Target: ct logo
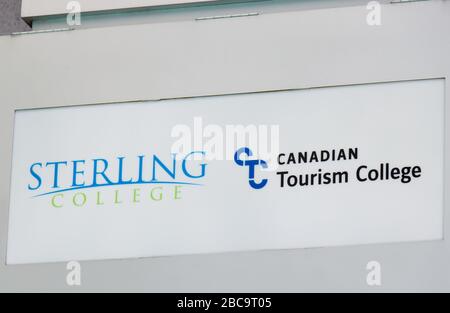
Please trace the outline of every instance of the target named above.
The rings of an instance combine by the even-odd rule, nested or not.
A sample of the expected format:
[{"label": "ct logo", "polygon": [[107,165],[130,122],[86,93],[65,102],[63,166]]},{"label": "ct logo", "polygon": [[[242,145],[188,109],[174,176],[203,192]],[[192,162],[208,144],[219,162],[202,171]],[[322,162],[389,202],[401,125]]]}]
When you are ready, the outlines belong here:
[{"label": "ct logo", "polygon": [[[261,189],[265,187],[269,180],[264,179],[259,182],[255,182],[255,166],[259,166],[264,169],[268,167],[266,161],[257,159],[258,160],[248,160],[248,157],[251,157],[253,154],[249,148],[245,147],[240,149],[235,152],[234,159],[235,163],[239,166],[247,166],[249,169],[249,184],[252,188],[257,189]],[[246,159],[242,159],[242,154],[246,154]]]}]

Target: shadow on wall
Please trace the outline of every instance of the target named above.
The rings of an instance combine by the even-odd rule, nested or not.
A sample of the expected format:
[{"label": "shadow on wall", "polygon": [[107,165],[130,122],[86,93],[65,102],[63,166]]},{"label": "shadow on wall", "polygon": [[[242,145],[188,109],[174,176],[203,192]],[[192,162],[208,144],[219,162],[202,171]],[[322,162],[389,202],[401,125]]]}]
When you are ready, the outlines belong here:
[{"label": "shadow on wall", "polygon": [[20,18],[21,12],[21,0],[0,0],[0,35],[4,35],[9,34],[13,32],[18,32],[30,30],[30,27]]}]

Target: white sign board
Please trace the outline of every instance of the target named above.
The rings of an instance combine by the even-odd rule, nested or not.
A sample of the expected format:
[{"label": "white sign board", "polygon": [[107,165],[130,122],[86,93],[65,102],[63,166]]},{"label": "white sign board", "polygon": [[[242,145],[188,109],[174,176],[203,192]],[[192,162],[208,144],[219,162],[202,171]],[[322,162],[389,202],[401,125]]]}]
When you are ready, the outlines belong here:
[{"label": "white sign board", "polygon": [[[16,111],[10,210],[10,221],[7,260],[9,264],[95,259],[128,258],[271,249],[287,249],[443,239],[444,79],[350,86],[304,90],[145,102]],[[240,141],[236,137],[244,131],[248,140]]]}]

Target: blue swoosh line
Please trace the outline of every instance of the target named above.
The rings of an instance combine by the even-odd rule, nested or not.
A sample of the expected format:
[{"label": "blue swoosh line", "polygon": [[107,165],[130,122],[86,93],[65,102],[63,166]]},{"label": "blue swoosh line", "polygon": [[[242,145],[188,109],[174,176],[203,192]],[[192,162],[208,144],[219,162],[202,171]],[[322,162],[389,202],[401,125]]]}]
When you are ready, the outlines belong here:
[{"label": "blue swoosh line", "polygon": [[103,187],[117,186],[130,185],[136,185],[157,184],[182,185],[202,186],[202,184],[183,182],[159,181],[152,181],[148,182],[137,182],[121,183],[103,184],[86,186],[82,186],[64,189],[54,191],[36,195],[36,196],[31,197],[33,198],[59,193],[63,193],[65,192],[77,190],[94,188]]}]

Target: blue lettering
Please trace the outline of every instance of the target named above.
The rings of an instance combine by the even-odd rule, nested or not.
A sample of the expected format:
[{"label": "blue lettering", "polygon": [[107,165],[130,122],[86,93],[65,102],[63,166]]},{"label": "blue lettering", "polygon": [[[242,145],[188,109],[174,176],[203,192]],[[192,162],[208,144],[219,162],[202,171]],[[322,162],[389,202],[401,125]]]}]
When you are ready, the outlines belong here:
[{"label": "blue lettering", "polygon": [[199,154],[203,156],[206,154],[204,151],[196,151],[192,152],[185,157],[182,163],[182,168],[183,172],[187,177],[197,179],[197,178],[201,178],[205,176],[206,168],[207,164],[206,163],[202,163],[200,164],[201,172],[199,175],[194,175],[187,170],[186,162],[190,160],[187,159],[192,155]]},{"label": "blue lettering", "polygon": [[42,167],[42,163],[33,163],[35,164],[31,165],[30,170],[31,175],[36,179],[37,183],[36,187],[32,187],[29,183],[28,188],[30,190],[36,190],[40,188],[42,184],[42,180],[40,176],[35,172],[34,167],[39,166],[41,169]]},{"label": "blue lettering", "polygon": [[142,156],[138,156],[139,162],[139,171],[138,182],[141,183],[143,182],[143,164],[144,156],[140,155]]},{"label": "blue lettering", "polygon": [[67,165],[67,162],[65,161],[62,161],[58,162],[48,162],[46,165],[47,168],[49,165],[53,165],[54,167],[54,179],[53,188],[59,188],[58,182],[59,180],[59,165]]},{"label": "blue lettering", "polygon": [[153,174],[152,179],[153,181],[157,180],[156,175],[156,164],[160,164],[159,165],[168,175],[174,179],[175,179],[176,175],[175,176],[176,168],[176,154],[174,154],[173,157],[172,171],[170,171],[168,167],[155,155],[153,157]]},{"label": "blue lettering", "polygon": [[[93,165],[93,186],[97,186],[98,184],[97,176],[98,178],[99,174],[106,182],[107,183],[111,185],[113,184],[111,180],[107,177],[105,173],[108,167],[108,161],[104,159],[93,159],[94,164]],[[99,171],[98,168],[98,163],[101,162],[104,164],[103,170]]]},{"label": "blue lettering", "polygon": [[72,161],[73,165],[73,174],[72,187],[80,187],[85,185],[85,184],[84,180],[81,184],[77,184],[77,176],[80,175],[84,175],[84,170],[78,170],[77,167],[79,163],[81,164],[85,164],[85,160],[74,160],[76,161]]},{"label": "blue lettering", "polygon": [[127,180],[129,181],[124,181],[123,178],[123,161],[125,157],[118,157],[119,162],[119,166],[118,183],[121,184],[125,184],[130,183],[134,180],[133,179]]}]

